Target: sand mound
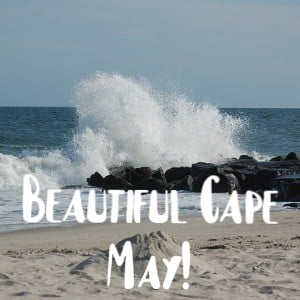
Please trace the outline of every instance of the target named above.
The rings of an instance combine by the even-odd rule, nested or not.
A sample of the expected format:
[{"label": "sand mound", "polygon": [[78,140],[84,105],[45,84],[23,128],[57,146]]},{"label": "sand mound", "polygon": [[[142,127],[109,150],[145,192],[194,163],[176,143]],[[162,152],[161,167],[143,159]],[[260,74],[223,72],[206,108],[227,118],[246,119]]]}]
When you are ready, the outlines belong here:
[{"label": "sand mound", "polygon": [[[131,241],[134,264],[134,271],[135,275],[140,277],[144,273],[151,256],[155,256],[156,258],[158,272],[165,274],[166,268],[162,260],[164,258],[169,259],[173,256],[182,256],[181,245],[175,242],[174,238],[170,234],[160,231],[141,234],[137,234],[131,237],[126,238],[115,244],[120,255],[126,241]],[[106,276],[108,263],[109,249],[96,255],[90,257],[77,265],[72,269],[71,273],[76,274],[80,274],[86,277],[98,278]],[[114,262],[112,271],[114,275],[124,275],[124,264],[119,268]],[[191,270],[196,270],[200,265],[197,259],[191,254]],[[181,268],[180,267],[177,273],[182,274]]]},{"label": "sand mound", "polygon": [[135,262],[149,260],[151,256],[155,256],[159,260],[163,258],[168,258],[177,255],[181,255],[181,247],[177,244],[172,236],[166,233],[161,231],[156,231],[158,232],[154,232],[148,233],[135,235],[129,238],[126,238],[116,244],[116,248],[117,248],[119,252],[122,251],[125,242],[130,241],[132,245],[133,253],[133,257]]}]

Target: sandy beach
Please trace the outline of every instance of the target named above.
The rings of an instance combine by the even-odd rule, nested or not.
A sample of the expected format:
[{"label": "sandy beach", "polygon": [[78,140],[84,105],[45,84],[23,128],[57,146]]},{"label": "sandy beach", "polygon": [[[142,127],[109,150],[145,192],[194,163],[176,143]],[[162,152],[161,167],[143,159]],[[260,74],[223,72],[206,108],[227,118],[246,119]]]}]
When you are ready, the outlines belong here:
[{"label": "sandy beach", "polygon": [[[154,224],[147,222],[139,224],[120,223],[116,224],[91,224],[62,227],[43,228],[5,233],[0,234],[0,299],[18,298],[37,299],[41,298],[84,299],[152,299],[178,299],[182,298],[209,299],[300,299],[300,228],[299,211],[287,210],[272,213],[272,219],[278,221],[279,225],[265,225],[258,213],[254,224],[250,225],[243,224],[237,225],[230,220],[212,225],[205,223],[200,216],[185,218],[188,224]],[[111,286],[107,288],[107,262],[102,255],[111,243],[116,243],[125,238],[133,236],[138,233],[142,234],[161,231],[161,235],[154,235],[150,247],[158,259],[165,254],[180,249],[182,241],[189,241],[191,246],[191,267],[188,281],[190,288],[185,290],[181,287],[185,279],[179,271],[169,290],[155,290],[146,284],[141,288],[126,290],[123,283],[123,273],[116,267],[113,271]],[[140,281],[143,270],[139,267],[136,272],[136,281]],[[160,279],[164,280],[162,262],[159,268]]]}]

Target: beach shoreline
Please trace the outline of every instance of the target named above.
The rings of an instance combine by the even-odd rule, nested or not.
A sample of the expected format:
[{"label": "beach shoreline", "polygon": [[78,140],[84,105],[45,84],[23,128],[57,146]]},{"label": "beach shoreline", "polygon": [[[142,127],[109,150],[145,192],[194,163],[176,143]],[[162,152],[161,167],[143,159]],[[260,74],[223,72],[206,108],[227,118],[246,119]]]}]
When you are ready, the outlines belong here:
[{"label": "beach shoreline", "polygon": [[[293,231],[294,226],[300,228],[300,220],[297,224],[297,218],[299,218],[299,211],[292,209],[271,211],[271,220],[279,223],[277,224],[264,224],[261,213],[257,213],[253,224],[246,224],[243,219],[242,224],[235,224],[231,218],[226,218],[223,223],[218,221],[213,224],[207,224],[201,215],[201,213],[197,214],[180,216],[180,221],[186,221],[186,224],[174,224],[169,222],[161,224],[153,223],[148,220],[142,220],[141,223],[126,223],[124,219],[115,224],[108,222],[98,224],[94,223],[76,224],[65,226],[48,226],[4,232],[0,233],[0,253],[11,250],[30,249],[36,249],[40,247],[47,249],[53,245],[58,246],[81,248],[96,247],[97,242],[101,244],[103,249],[108,248],[109,244],[138,233],[142,233],[160,230],[168,232],[176,236],[177,240],[182,240],[196,234],[200,242],[204,241],[207,237],[214,236],[219,238],[225,235],[242,235],[247,233],[250,237],[256,234],[266,234],[274,238],[281,235],[286,237],[297,233],[297,230]],[[75,237],[73,233],[77,233]],[[113,237],[110,233],[114,233]]]},{"label": "beach shoreline", "polygon": [[[129,299],[146,298],[157,299],[163,297],[167,299],[178,299],[187,297],[209,299],[231,299],[234,294],[237,299],[267,299],[271,296],[280,299],[297,299],[300,294],[300,268],[299,263],[300,233],[299,210],[283,210],[271,212],[271,220],[278,221],[278,225],[268,225],[263,222],[261,213],[256,215],[254,224],[236,224],[229,218],[222,223],[207,224],[201,216],[183,217],[187,224],[156,224],[148,222],[137,224],[117,223],[87,224],[64,227],[48,227],[0,233],[0,295],[9,299],[21,295],[29,299],[51,297],[101,299],[124,299],[125,295]],[[155,291],[148,285],[139,289],[125,290],[121,276],[115,276],[111,287],[106,287],[106,269],[96,263],[92,273],[89,269],[84,272],[75,272],[72,268],[88,258],[96,256],[102,251],[107,250],[111,244],[139,233],[142,234],[160,230],[172,236],[179,245],[184,241],[190,241],[191,253],[200,263],[199,272],[191,274],[189,290],[182,290],[182,280],[176,280],[169,290],[162,289]]]}]

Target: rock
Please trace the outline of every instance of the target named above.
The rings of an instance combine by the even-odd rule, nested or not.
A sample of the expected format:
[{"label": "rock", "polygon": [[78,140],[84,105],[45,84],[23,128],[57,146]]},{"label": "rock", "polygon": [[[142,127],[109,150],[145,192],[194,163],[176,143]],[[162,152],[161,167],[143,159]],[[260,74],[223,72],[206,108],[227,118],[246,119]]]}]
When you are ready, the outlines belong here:
[{"label": "rock", "polygon": [[151,176],[152,172],[151,168],[149,167],[144,167],[136,168],[129,166],[118,166],[120,167],[115,167],[110,169],[110,175],[112,175],[118,178],[126,181],[134,185],[147,178]]},{"label": "rock", "polygon": [[230,173],[228,174],[224,172],[217,170],[214,173],[213,170],[208,170],[208,172],[205,172],[201,174],[195,179],[194,179],[192,191],[195,192],[201,192],[202,188],[204,182],[209,176],[214,175],[218,176],[220,178],[220,182],[217,184],[213,183],[212,188],[212,192],[215,193],[231,193],[235,190],[239,191],[240,193],[240,188],[238,180],[235,175]]},{"label": "rock", "polygon": [[169,181],[169,186],[170,190],[178,190],[176,191],[183,190],[192,191],[193,187],[193,181],[194,181],[192,176],[190,175],[188,175],[184,177],[184,178],[170,182]]},{"label": "rock", "polygon": [[288,175],[282,176],[276,178],[275,181],[277,184],[277,190],[279,191],[278,200],[281,201],[296,202],[300,201],[300,174],[292,174]]},{"label": "rock", "polygon": [[150,190],[148,191],[156,190],[161,193],[168,189],[168,185],[163,169],[161,168],[153,171],[148,167],[135,168],[126,166],[128,167],[118,167],[111,169],[112,174],[111,174],[104,178],[103,189],[122,189],[126,190],[130,189],[137,190]]},{"label": "rock", "polygon": [[284,182],[281,186],[280,193],[280,197],[282,201],[296,202],[300,202],[300,181],[296,181],[294,182]]},{"label": "rock", "polygon": [[291,170],[297,172],[297,171],[300,172],[300,160],[285,160],[285,159],[281,161],[273,161],[267,162],[263,161],[263,162],[256,163],[256,165],[262,168],[276,169],[287,170]]},{"label": "rock", "polygon": [[135,172],[136,170],[133,183],[137,183],[142,180],[146,178],[149,178],[151,175],[152,171],[150,167],[139,167],[141,168],[137,168],[136,167]]},{"label": "rock", "polygon": [[254,161],[256,160],[252,157],[247,155],[240,155],[239,160],[254,160]]},{"label": "rock", "polygon": [[121,178],[119,178],[113,175],[108,175],[103,179],[103,183],[102,186],[103,190],[118,189],[128,191],[126,190],[132,189],[133,185],[129,182]]},{"label": "rock", "polygon": [[162,168],[158,168],[158,169],[153,171],[151,175],[152,178],[155,178],[162,181],[163,182],[165,183],[163,184],[167,184],[167,180],[163,170]]},{"label": "rock", "polygon": [[[249,190],[257,192],[263,195],[264,191],[269,190],[278,190],[278,196],[274,196],[276,201],[299,201],[300,163],[300,158],[295,152],[291,152],[285,157],[277,156],[268,161],[257,161],[253,158],[246,155],[242,155],[237,159],[231,159],[222,164],[218,165],[210,163],[199,162],[194,164],[190,167],[176,167],[168,169],[165,174],[162,168],[154,170],[148,167],[135,168],[127,165],[112,168],[110,175],[104,178],[97,172],[91,175],[87,180],[88,184],[92,186],[101,187],[105,190],[110,189],[120,189],[124,190],[133,189],[156,190],[161,193],[169,189],[180,190],[186,190],[196,192],[201,192],[204,181],[211,175],[215,175],[220,177],[220,184],[213,184],[213,192],[227,192],[231,193],[234,190],[243,193]],[[75,186],[70,187],[75,189]]]},{"label": "rock", "polygon": [[214,170],[217,170],[217,166],[215,164],[200,162],[193,164],[191,170],[191,175],[193,178],[197,177],[204,172],[208,170],[212,170],[214,167]]},{"label": "rock", "polygon": [[296,208],[300,209],[300,202],[293,202],[291,203],[287,203],[282,206],[284,207]]},{"label": "rock", "polygon": [[209,176],[214,175],[218,176],[220,178],[220,182],[217,184],[213,184],[212,189],[214,193],[224,193],[228,192],[230,193],[234,190],[240,191],[238,180],[235,175],[231,173],[232,169],[226,164],[219,166],[219,167],[213,164],[198,163],[192,165],[192,169],[191,172],[194,180],[192,190],[194,192],[201,192],[202,188],[204,182]]},{"label": "rock", "polygon": [[248,190],[252,190],[252,188],[254,185],[255,172],[254,172],[251,170],[234,170],[232,173],[235,175],[239,182],[240,186],[240,191],[242,194],[246,192]]},{"label": "rock", "polygon": [[171,182],[183,179],[185,176],[190,175],[191,175],[191,167],[174,167],[172,168],[167,170],[165,174],[167,181],[167,182]]},{"label": "rock", "polygon": [[300,201],[300,181],[296,181],[289,183],[287,187],[287,197],[286,197],[288,201],[294,201],[292,202]]},{"label": "rock", "polygon": [[272,158],[271,157],[270,162],[275,161],[283,161],[286,159],[282,156],[277,156]]},{"label": "rock", "polygon": [[291,152],[286,156],[285,160],[297,160],[295,161],[300,160],[300,158],[295,152]]},{"label": "rock", "polygon": [[241,192],[242,193],[244,193],[248,190],[254,191],[265,190],[270,190],[275,189],[276,185],[273,180],[280,174],[278,172],[275,168],[274,170],[270,169],[248,170],[250,169],[246,170],[237,170],[233,171],[233,173],[238,179],[240,184]]},{"label": "rock", "polygon": [[258,161],[249,159],[244,159],[239,160],[233,160],[227,161],[227,163],[220,166],[220,167],[225,168],[223,167],[229,168],[233,170],[253,170],[257,169],[258,165],[260,164]]},{"label": "rock", "polygon": [[125,176],[126,177],[122,178],[134,185],[145,179],[150,177],[152,172],[151,168],[147,167],[144,167],[138,168],[129,167],[125,169]]},{"label": "rock", "polygon": [[100,173],[96,172],[90,176],[87,180],[88,185],[98,187],[102,187],[103,181],[103,177]]}]

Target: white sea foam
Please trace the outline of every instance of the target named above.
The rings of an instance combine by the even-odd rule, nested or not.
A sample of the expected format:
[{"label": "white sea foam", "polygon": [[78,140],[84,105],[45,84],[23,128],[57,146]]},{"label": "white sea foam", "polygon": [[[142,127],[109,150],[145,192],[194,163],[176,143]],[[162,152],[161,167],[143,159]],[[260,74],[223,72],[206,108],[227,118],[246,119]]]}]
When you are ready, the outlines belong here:
[{"label": "white sea foam", "polygon": [[[79,115],[80,125],[80,130],[77,136],[77,143],[86,143],[81,148],[86,150],[86,160],[96,155],[104,144],[109,151],[104,163],[99,156],[98,165],[105,167],[125,161],[135,165],[149,165],[153,167],[163,166],[165,169],[171,166],[188,165],[197,161],[218,162],[226,158],[239,155],[241,150],[236,140],[243,127],[243,120],[222,113],[214,106],[207,104],[195,104],[181,94],[163,95],[153,90],[149,84],[119,75],[108,75],[99,73],[79,84],[76,89],[74,102]],[[86,139],[82,140],[82,134],[89,136],[89,148],[92,152],[88,153]]]},{"label": "white sea foam", "polygon": [[186,96],[176,93],[167,95],[153,89],[148,83],[116,74],[112,75],[98,73],[88,79],[83,81],[76,86],[73,101],[79,117],[79,128],[66,149],[53,151],[41,156],[32,155],[21,158],[0,154],[0,189],[10,188],[22,185],[23,175],[28,173],[35,174],[44,187],[61,186],[67,184],[83,184],[87,176],[96,171],[106,175],[110,166],[117,165],[125,162],[137,166],[149,166],[153,168],[161,166],[166,169],[172,166],[188,166],[195,162],[201,161],[218,163],[226,158],[236,157],[243,152],[237,142],[239,134],[243,131],[243,120],[222,113],[215,107],[206,103],[199,104],[191,101]]}]

